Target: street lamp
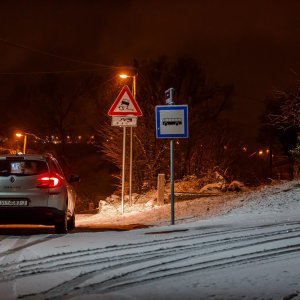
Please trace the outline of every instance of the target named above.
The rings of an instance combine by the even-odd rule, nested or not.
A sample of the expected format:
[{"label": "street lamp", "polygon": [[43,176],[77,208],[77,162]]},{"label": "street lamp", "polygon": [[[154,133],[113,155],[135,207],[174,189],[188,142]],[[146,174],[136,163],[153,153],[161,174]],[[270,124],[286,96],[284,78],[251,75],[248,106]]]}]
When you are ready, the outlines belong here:
[{"label": "street lamp", "polygon": [[24,134],[20,133],[16,133],[17,138],[18,137],[22,137],[22,136],[24,137],[23,144],[23,154],[26,154],[27,137],[27,135],[25,132]]},{"label": "street lamp", "polygon": [[128,75],[124,73],[123,73],[118,76],[123,79],[129,78],[133,78],[133,85],[132,90],[134,99],[136,100],[136,76],[138,75]]},{"label": "street lamp", "polygon": [[40,138],[34,134],[25,132],[26,133],[18,133],[20,132],[16,133],[17,138],[18,137],[22,137],[22,136],[24,137],[23,146],[23,154],[26,154],[27,140],[27,136],[32,136],[36,139],[38,140],[45,141],[41,138]]},{"label": "street lamp", "polygon": [[[133,128],[131,125],[130,130],[130,162],[129,181],[129,202],[131,206],[132,204],[132,158],[133,140]],[[123,73],[118,76],[123,79],[129,78],[133,78],[133,84],[132,88],[133,96],[134,100],[136,100],[136,76],[138,75],[128,75],[124,73]]]}]

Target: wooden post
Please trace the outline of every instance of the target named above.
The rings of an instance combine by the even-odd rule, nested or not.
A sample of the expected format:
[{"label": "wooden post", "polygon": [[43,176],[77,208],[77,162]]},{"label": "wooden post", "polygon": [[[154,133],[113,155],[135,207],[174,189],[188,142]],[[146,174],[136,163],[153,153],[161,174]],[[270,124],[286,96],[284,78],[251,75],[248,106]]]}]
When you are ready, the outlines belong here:
[{"label": "wooden post", "polygon": [[164,204],[164,200],[165,184],[165,174],[158,174],[157,192],[157,201],[158,205],[162,205]]}]

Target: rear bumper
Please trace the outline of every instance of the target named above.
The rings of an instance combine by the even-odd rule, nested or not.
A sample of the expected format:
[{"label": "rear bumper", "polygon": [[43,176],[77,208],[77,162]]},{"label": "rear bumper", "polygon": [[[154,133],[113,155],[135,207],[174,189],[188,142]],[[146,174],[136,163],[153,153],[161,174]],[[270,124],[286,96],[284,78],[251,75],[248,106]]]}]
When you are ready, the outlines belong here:
[{"label": "rear bumper", "polygon": [[60,222],[64,220],[65,211],[62,211],[55,208],[47,207],[0,207],[0,224],[23,224],[46,225],[53,225],[58,222]]}]

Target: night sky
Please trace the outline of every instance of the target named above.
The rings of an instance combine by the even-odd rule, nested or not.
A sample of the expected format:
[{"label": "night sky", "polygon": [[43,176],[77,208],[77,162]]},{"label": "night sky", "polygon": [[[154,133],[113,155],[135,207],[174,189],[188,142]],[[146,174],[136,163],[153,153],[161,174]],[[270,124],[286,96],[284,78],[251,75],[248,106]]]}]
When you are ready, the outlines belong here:
[{"label": "night sky", "polygon": [[[249,128],[256,124],[256,119],[262,107],[261,101],[274,89],[283,89],[294,83],[296,73],[300,73],[300,20],[299,16],[300,1],[267,1],[261,0],[209,1],[173,1],[116,0],[98,1],[87,0],[59,1],[52,0],[26,1],[2,0],[0,4],[0,101],[9,95],[18,84],[35,80],[35,75],[22,73],[96,68],[102,64],[115,66],[132,64],[134,58],[141,59],[156,58],[162,55],[172,58],[183,55],[195,56],[203,66],[209,79],[223,84],[231,83],[235,86],[234,107],[231,113],[238,124]],[[90,64],[75,62],[76,60],[90,62]],[[162,104],[164,92],[162,90]]]}]

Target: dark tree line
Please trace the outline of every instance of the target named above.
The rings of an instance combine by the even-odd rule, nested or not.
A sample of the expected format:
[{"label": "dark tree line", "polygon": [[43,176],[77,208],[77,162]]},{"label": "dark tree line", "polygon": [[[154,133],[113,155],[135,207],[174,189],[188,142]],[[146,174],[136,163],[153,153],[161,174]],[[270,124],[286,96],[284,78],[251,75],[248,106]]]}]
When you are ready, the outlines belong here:
[{"label": "dark tree line", "polygon": [[9,96],[5,100],[5,115],[2,120],[6,126],[12,130],[17,130],[26,132],[30,132],[42,137],[56,135],[63,144],[66,140],[65,137],[68,136],[82,135],[95,133],[95,129],[97,125],[98,117],[101,113],[97,111],[98,88],[102,80],[99,74],[88,73],[86,74],[47,74],[22,81],[17,85]]},{"label": "dark tree line", "polygon": [[274,152],[281,153],[288,157],[291,165],[294,165],[294,174],[298,172],[298,168],[300,161],[300,86],[300,82],[298,78],[292,88],[280,90],[274,90],[270,97],[266,101],[266,109],[262,118],[262,134],[261,136]]}]

